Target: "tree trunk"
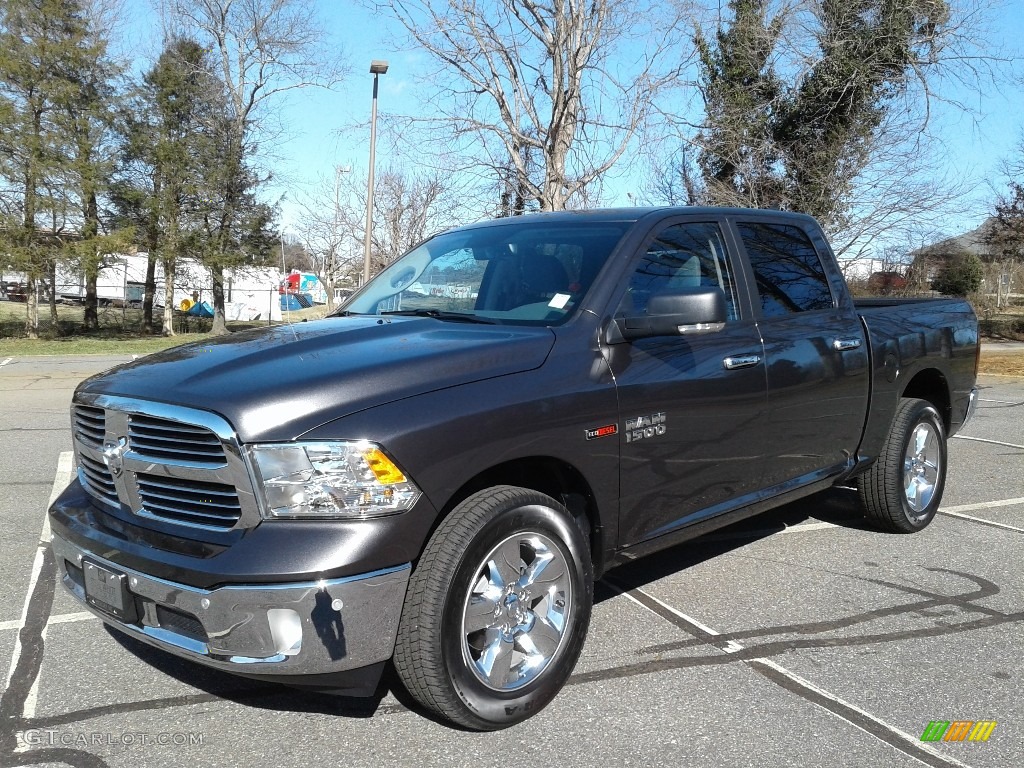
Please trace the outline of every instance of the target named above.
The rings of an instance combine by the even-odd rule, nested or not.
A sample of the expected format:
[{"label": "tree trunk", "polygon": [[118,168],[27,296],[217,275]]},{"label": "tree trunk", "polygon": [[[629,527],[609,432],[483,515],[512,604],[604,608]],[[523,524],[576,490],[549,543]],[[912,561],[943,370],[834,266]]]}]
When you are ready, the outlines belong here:
[{"label": "tree trunk", "polygon": [[219,266],[209,267],[212,279],[214,306],[214,316],[211,332],[216,335],[222,335],[229,332],[226,325],[225,306],[224,277],[223,268]]},{"label": "tree trunk", "polygon": [[142,332],[145,334],[151,334],[153,330],[153,310],[156,291],[155,278],[157,255],[156,257],[155,249],[151,249],[147,256],[147,268],[145,280],[145,289],[143,307],[143,325]]},{"label": "tree trunk", "polygon": [[329,315],[333,311],[335,306],[334,295],[334,289],[333,266],[331,276],[325,275],[322,281],[326,296],[326,310]]},{"label": "tree trunk", "polygon": [[56,260],[50,260],[48,267],[48,274],[50,289],[48,297],[49,301],[51,321],[54,331],[59,335],[60,331],[57,307],[56,274]]},{"label": "tree trunk", "polygon": [[85,296],[84,300],[85,304],[83,323],[85,330],[94,330],[98,329],[98,293],[97,288],[98,274],[98,270],[86,269],[85,280]]},{"label": "tree trunk", "polygon": [[[84,326],[86,330],[95,330],[99,328],[98,317],[97,283],[102,257],[94,245],[94,251],[83,265],[86,281],[86,290],[84,320]],[[85,199],[84,213],[85,219],[82,232],[84,240],[88,241],[96,238],[99,232],[98,203],[96,194],[90,181],[86,183],[83,192]],[[126,295],[123,300],[127,301]]]},{"label": "tree trunk", "polygon": [[29,274],[27,278],[26,309],[26,334],[29,339],[38,339],[38,303],[36,294],[37,284],[37,280],[33,275]]},{"label": "tree trunk", "polygon": [[162,335],[167,336],[175,336],[173,325],[174,297],[175,277],[175,259],[163,259],[165,289],[164,294],[163,322],[162,331]]},{"label": "tree trunk", "polygon": [[[155,276],[158,249],[160,245],[160,206],[158,202],[156,211],[151,212],[149,219],[149,225],[147,235],[147,267],[143,308],[143,333],[148,334],[152,332],[153,320],[153,310],[156,291]],[[157,170],[153,178],[153,196],[156,201],[161,200],[161,175]]]}]

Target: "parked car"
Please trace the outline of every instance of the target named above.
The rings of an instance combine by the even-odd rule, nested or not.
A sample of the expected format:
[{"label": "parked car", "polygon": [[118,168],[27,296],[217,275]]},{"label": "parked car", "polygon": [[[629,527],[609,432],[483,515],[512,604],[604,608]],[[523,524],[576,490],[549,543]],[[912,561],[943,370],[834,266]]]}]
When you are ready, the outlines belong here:
[{"label": "parked car", "polygon": [[107,624],[144,642],[218,669],[319,690],[369,696],[389,660],[412,696],[431,712],[471,729],[495,729],[518,723],[547,705],[570,676],[588,634],[595,579],[618,564],[835,485],[856,483],[866,517],[885,530],[909,534],[929,525],[939,506],[947,473],[946,440],[968,420],[976,399],[977,322],[969,304],[958,299],[852,301],[822,229],[809,216],[760,210],[664,208],[542,214],[482,223],[436,235],[390,265],[326,320],[238,333],[152,355],[88,379],[75,392],[72,417],[78,476],[51,507],[53,547],[66,587]]}]

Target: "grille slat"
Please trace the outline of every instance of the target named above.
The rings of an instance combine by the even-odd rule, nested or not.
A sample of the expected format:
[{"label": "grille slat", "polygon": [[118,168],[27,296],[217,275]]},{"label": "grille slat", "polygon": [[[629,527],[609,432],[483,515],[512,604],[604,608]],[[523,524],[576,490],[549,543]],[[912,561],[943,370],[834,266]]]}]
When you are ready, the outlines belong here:
[{"label": "grille slat", "polygon": [[119,504],[119,500],[115,484],[112,476],[104,464],[84,455],[79,455],[79,464],[90,490],[102,501],[115,506]]},{"label": "grille slat", "polygon": [[128,435],[130,448],[134,453],[150,459],[180,461],[208,466],[221,466],[227,463],[221,439],[210,430],[203,427],[137,414],[130,416]]},{"label": "grille slat", "polygon": [[[176,519],[183,514],[180,508],[172,504],[162,504],[151,500],[147,501],[146,510],[149,514],[159,517],[164,517]],[[193,509],[188,511],[188,517],[194,522],[212,525],[218,527],[224,527],[225,519],[223,515],[217,514],[209,514],[197,511]]]},{"label": "grille slat", "polygon": [[140,497],[145,511],[152,516],[173,521],[227,529],[233,527],[241,516],[241,507],[236,490],[233,486],[172,478],[159,477],[139,473],[136,478]]},{"label": "grille slat", "polygon": [[173,501],[177,501],[186,496],[190,496],[192,501],[199,503],[217,503],[225,505],[237,504],[237,494],[233,491],[215,490],[217,491],[166,488],[156,484],[147,483],[146,493],[150,497]]},{"label": "grille slat", "polygon": [[103,444],[105,432],[105,413],[103,409],[91,406],[76,405],[74,409],[74,430],[77,437],[85,444],[95,448],[100,448]]}]

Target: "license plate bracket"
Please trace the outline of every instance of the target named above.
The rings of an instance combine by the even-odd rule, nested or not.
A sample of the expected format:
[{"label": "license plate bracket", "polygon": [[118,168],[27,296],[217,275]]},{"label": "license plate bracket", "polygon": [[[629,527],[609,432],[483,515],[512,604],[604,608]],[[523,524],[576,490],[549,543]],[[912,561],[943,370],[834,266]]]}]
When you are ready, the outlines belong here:
[{"label": "license plate bracket", "polygon": [[85,600],[93,606],[124,621],[133,623],[137,621],[138,615],[135,600],[129,589],[126,575],[101,566],[88,560],[83,560]]}]

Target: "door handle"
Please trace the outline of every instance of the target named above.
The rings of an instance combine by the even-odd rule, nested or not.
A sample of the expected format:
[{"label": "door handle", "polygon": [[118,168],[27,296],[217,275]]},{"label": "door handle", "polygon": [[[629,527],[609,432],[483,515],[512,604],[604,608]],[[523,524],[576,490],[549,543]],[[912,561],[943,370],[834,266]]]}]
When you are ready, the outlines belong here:
[{"label": "door handle", "polygon": [[734,370],[756,366],[762,360],[759,355],[749,354],[751,355],[741,355],[731,356],[724,358],[723,363],[724,367],[729,370]]},{"label": "door handle", "polygon": [[845,351],[857,349],[861,347],[861,341],[859,338],[841,339],[836,338],[833,342],[832,346],[837,351]]}]

